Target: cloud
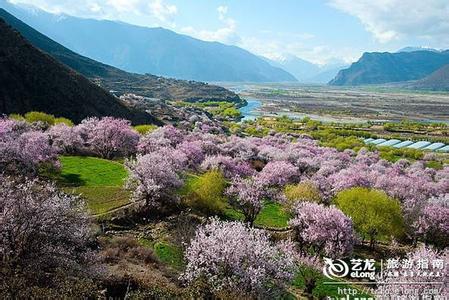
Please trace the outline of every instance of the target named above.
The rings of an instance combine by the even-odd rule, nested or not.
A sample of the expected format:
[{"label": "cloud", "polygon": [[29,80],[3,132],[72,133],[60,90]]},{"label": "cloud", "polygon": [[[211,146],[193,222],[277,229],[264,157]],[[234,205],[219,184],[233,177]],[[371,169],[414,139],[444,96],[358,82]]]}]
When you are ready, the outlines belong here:
[{"label": "cloud", "polygon": [[227,44],[236,44],[240,43],[241,39],[237,32],[237,22],[232,18],[228,16],[228,6],[220,6],[217,8],[218,16],[218,20],[222,23],[222,27],[215,30],[205,30],[203,29],[199,30],[189,26],[181,28],[181,32],[195,37],[203,40],[210,41],[218,41]]},{"label": "cloud", "polygon": [[[288,42],[283,38],[271,37],[257,38],[253,37],[247,38],[243,38],[240,46],[256,54],[266,57],[275,61],[280,61],[284,60],[289,56],[293,55],[319,65],[323,65],[334,62],[337,58],[347,63],[350,63],[357,60],[363,51],[360,49],[345,47],[339,48],[331,47],[327,45],[319,44],[313,44],[307,40],[288,40]],[[280,36],[284,36],[282,33]]]},{"label": "cloud", "polygon": [[217,9],[217,10],[219,14],[219,20],[224,21],[226,21],[226,15],[228,11],[228,7],[226,6],[219,6]]},{"label": "cloud", "polygon": [[367,30],[372,33],[379,42],[384,43],[407,38],[416,38],[430,41],[434,44],[445,43],[449,42],[449,0],[354,0],[328,0],[333,7],[358,18]]},{"label": "cloud", "polygon": [[79,0],[75,1],[71,0],[8,0],[14,4],[26,4],[31,5],[52,13],[74,15],[72,16],[95,18],[101,19],[126,20],[133,16],[148,17],[149,24],[162,25],[173,27],[175,26],[174,19],[178,11],[175,5],[167,3],[163,0]]},{"label": "cloud", "polygon": [[166,4],[161,0],[156,0],[154,1],[153,1],[148,4],[151,11],[153,15],[154,16],[161,21],[165,22],[169,21],[172,22],[172,20],[173,16],[177,14],[177,7],[174,5]]}]

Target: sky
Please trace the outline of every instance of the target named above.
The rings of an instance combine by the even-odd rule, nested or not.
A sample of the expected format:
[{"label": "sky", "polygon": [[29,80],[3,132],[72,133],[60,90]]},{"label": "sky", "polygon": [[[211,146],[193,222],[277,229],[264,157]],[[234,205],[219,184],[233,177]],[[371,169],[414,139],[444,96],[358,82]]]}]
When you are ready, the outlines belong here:
[{"label": "sky", "polygon": [[150,27],[162,27],[201,39],[239,46],[256,54],[280,61],[291,54],[318,64],[324,64],[344,61],[348,63],[357,60],[364,51],[394,51],[407,46],[419,46],[443,49],[449,48],[449,0],[227,0],[77,0],[8,0],[14,3],[29,4],[53,13],[61,13],[81,17],[115,20]]}]

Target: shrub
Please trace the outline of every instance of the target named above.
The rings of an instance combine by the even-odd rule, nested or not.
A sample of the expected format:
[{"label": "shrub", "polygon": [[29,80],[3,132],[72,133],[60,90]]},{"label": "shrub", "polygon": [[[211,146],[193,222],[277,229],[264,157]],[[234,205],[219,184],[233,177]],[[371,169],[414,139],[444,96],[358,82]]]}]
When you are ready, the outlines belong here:
[{"label": "shrub", "polygon": [[25,114],[25,120],[30,123],[41,122],[45,123],[49,126],[54,125],[55,123],[55,116],[41,112],[37,112],[33,111],[34,112],[29,112]]},{"label": "shrub", "polygon": [[285,206],[288,211],[293,211],[294,207],[299,202],[314,202],[318,203],[322,201],[319,189],[311,182],[302,182],[295,185],[287,185],[284,190],[285,200]]},{"label": "shrub", "polygon": [[344,151],[346,149],[351,149],[358,150],[364,147],[365,147],[365,143],[358,137],[352,136],[346,137],[342,136],[338,136],[334,138],[327,141],[323,143],[324,146],[331,147],[335,148],[340,151]]},{"label": "shrub", "polygon": [[151,248],[142,246],[136,238],[127,236],[119,236],[117,237],[112,237],[111,239],[105,238],[100,239],[101,246],[102,250],[99,254],[101,260],[106,263],[116,263],[122,259],[137,259],[142,261],[147,264],[154,263],[158,263],[159,261],[154,252]]},{"label": "shrub", "polygon": [[354,223],[356,231],[361,234],[362,238],[369,237],[372,248],[377,238],[382,237],[387,238],[391,236],[396,238],[400,238],[404,232],[404,223],[400,203],[396,200],[390,197],[383,191],[364,188],[353,188],[339,192],[336,197],[335,202],[342,211],[351,218]]},{"label": "shrub", "polygon": [[200,176],[192,179],[186,184],[187,192],[185,198],[187,204],[207,214],[220,214],[224,210],[226,201],[223,194],[226,186],[226,180],[221,172],[217,170],[211,170]]},{"label": "shrub", "polygon": [[135,131],[137,131],[139,134],[144,135],[153,131],[158,128],[157,127],[156,125],[138,125],[133,127]]},{"label": "shrub", "polygon": [[18,114],[10,114],[9,117],[9,119],[19,121],[26,121],[24,117],[22,115]]},{"label": "shrub", "polygon": [[54,119],[54,123],[55,125],[58,124],[64,124],[70,127],[73,127],[74,125],[74,123],[69,119],[63,117],[59,117]]},{"label": "shrub", "polygon": [[229,108],[227,108],[220,114],[225,117],[235,118],[240,116],[241,114],[239,110],[233,107]]},{"label": "shrub", "polygon": [[283,251],[282,247],[271,242],[268,235],[264,231],[251,228],[239,222],[223,222],[213,218],[210,223],[200,227],[185,254],[187,266],[182,278],[191,285],[203,280],[208,291],[203,289],[203,294],[209,292],[215,295],[227,291],[239,291],[246,294],[246,298],[273,298],[282,293],[293,277],[295,267],[293,258]]}]

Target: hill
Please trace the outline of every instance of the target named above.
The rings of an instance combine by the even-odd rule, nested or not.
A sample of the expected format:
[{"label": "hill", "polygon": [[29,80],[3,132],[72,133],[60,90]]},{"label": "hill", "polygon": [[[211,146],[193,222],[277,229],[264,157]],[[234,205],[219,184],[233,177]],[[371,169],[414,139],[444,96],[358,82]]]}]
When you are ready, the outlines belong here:
[{"label": "hill", "polygon": [[430,51],[413,51],[415,52],[383,53],[364,53],[362,57],[358,61],[354,63],[347,69],[341,70],[333,80],[328,84],[335,85],[352,85],[379,84],[395,82],[400,82],[421,79],[440,68],[444,65],[449,63],[449,51],[438,52]]},{"label": "hill", "polygon": [[34,47],[0,18],[0,113],[24,113],[34,110],[45,112],[68,118],[77,122],[89,116],[112,116],[128,118],[135,123],[161,123],[148,113],[132,110],[119,100],[78,73],[60,63],[53,58]]},{"label": "hill", "polygon": [[449,64],[448,64],[439,69],[428,76],[412,84],[412,87],[417,89],[440,90],[448,90],[449,92]]},{"label": "hill", "polygon": [[294,77],[286,71],[272,66],[255,55],[238,47],[225,45],[217,42],[206,42],[162,28],[150,28],[137,26],[119,22],[78,18],[65,15],[54,15],[35,8],[31,10],[0,1],[0,7],[6,8],[9,12],[39,31],[65,46],[76,52],[96,60],[119,68],[127,71],[142,74],[151,74],[179,79],[205,81],[232,81],[271,82],[296,81]]},{"label": "hill", "polygon": [[230,101],[239,103],[243,102],[236,94],[220,87],[199,82],[177,80],[159,77],[151,75],[144,75],[129,73],[80,55],[68,49],[52,40],[21,21],[0,7],[0,18],[2,18],[11,26],[18,31],[32,44],[36,47],[49,54],[57,60],[82,74],[106,89],[120,95],[128,93],[132,93],[151,98],[156,98],[166,100],[200,101],[205,100]]}]

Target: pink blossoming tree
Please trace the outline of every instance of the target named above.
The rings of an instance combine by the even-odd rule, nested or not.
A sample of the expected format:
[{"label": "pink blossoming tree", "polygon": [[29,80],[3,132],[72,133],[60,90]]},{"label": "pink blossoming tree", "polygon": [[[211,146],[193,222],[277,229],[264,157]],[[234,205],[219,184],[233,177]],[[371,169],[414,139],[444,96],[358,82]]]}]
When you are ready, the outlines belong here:
[{"label": "pink blossoming tree", "polygon": [[251,228],[239,222],[223,222],[213,218],[209,223],[199,228],[186,251],[185,255],[187,266],[182,278],[191,284],[202,279],[213,294],[228,291],[239,291],[241,296],[252,297],[274,297],[282,292],[291,280],[294,273],[295,267],[293,258],[285,254],[281,247],[272,243],[264,231]]},{"label": "pink blossoming tree", "polygon": [[115,157],[126,157],[136,152],[136,148],[139,140],[139,134],[132,129],[129,121],[110,117],[105,117],[100,119],[96,118],[90,118],[83,120],[81,124],[77,126],[78,130],[88,146],[88,149],[102,158],[111,159]]},{"label": "pink blossoming tree", "polygon": [[252,226],[257,216],[263,207],[263,201],[267,194],[266,188],[256,180],[253,178],[249,178],[243,179],[237,176],[233,181],[231,186],[226,191],[227,195],[231,197],[232,201],[231,202],[241,211],[242,211],[245,217],[245,222],[249,223],[250,226]]},{"label": "pink blossoming tree", "polygon": [[70,282],[70,289],[77,282],[77,278],[92,276],[93,257],[88,249],[88,245],[91,231],[88,217],[83,211],[83,206],[79,199],[59,192],[54,185],[40,182],[36,180],[24,181],[15,181],[9,178],[0,177],[0,210],[2,214],[0,225],[2,234],[0,250],[0,255],[2,260],[1,287],[8,289],[10,298],[34,298],[26,294],[34,288],[40,288],[52,286],[59,289],[64,283],[67,290],[67,282]]},{"label": "pink blossoming tree", "polygon": [[153,152],[153,153],[141,156],[139,154],[135,160],[129,160],[125,163],[130,173],[128,178],[127,187],[133,190],[133,199],[136,201],[145,201],[146,206],[159,207],[175,200],[174,190],[182,185],[182,181],[174,164],[172,159],[167,155],[157,152]]},{"label": "pink blossoming tree", "polygon": [[301,202],[295,207],[295,217],[288,223],[294,228],[295,236],[300,248],[306,253],[321,254],[328,256],[342,258],[352,253],[353,246],[355,242],[355,236],[351,219],[344,215],[342,211],[334,207],[326,207],[317,203]]}]

